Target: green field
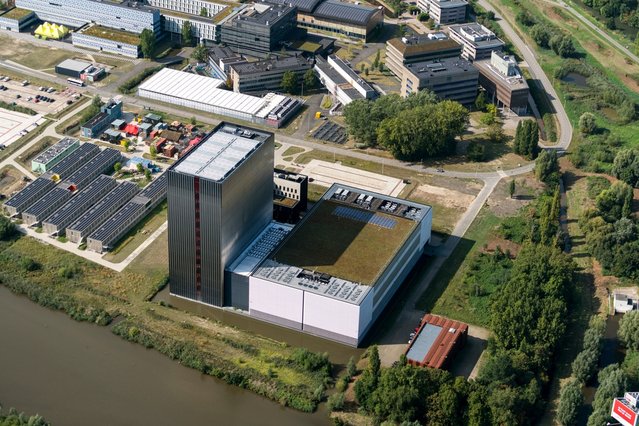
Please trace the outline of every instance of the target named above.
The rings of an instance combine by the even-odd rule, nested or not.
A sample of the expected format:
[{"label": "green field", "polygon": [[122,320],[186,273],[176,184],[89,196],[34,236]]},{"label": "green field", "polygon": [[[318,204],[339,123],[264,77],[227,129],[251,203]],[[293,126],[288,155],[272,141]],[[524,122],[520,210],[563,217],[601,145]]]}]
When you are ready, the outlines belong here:
[{"label": "green field", "polygon": [[372,285],[392,259],[415,226],[415,221],[382,213],[375,214],[395,220],[396,224],[392,230],[375,225],[337,216],[333,214],[336,207],[343,204],[330,201],[324,201],[312,211],[311,216],[295,231],[291,237],[272,257],[279,262],[327,274],[361,284]]}]

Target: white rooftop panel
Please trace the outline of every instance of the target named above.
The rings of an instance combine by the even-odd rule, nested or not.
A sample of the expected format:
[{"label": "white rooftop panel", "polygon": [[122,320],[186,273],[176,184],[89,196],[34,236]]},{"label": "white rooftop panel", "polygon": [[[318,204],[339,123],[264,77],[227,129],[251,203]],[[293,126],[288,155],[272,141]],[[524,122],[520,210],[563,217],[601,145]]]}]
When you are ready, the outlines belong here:
[{"label": "white rooftop panel", "polygon": [[233,134],[222,131],[217,131],[200,143],[175,167],[175,171],[205,178],[217,181],[221,180],[230,172],[235,168],[256,148],[263,142],[259,139],[253,139],[237,134]]}]

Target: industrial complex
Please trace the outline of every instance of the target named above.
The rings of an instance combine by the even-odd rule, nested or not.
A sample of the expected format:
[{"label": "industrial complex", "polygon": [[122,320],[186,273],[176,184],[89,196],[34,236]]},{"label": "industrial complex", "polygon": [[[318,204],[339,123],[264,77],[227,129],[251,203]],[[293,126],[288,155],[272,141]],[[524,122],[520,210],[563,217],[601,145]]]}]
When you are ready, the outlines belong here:
[{"label": "industrial complex", "polygon": [[[273,134],[223,122],[201,142],[168,170],[170,292],[173,296],[208,305],[238,309],[256,318],[351,345],[358,345],[420,257],[430,238],[432,211],[428,206],[343,185],[333,185],[296,226],[273,222]],[[280,180],[278,192],[289,192]],[[250,192],[238,191],[238,187],[251,188]]]}]

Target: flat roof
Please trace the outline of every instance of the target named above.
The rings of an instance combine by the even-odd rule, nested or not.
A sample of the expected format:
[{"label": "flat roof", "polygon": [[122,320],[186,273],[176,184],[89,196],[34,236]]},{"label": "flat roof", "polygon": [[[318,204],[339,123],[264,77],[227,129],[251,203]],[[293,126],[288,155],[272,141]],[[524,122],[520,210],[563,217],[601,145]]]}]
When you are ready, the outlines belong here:
[{"label": "flat roof", "polygon": [[339,73],[331,66],[326,62],[317,57],[316,60],[315,66],[321,70],[333,83],[338,86],[353,100],[358,99],[364,99],[364,96],[359,92]]},{"label": "flat roof", "polygon": [[353,283],[369,286],[373,286],[409,236],[430,208],[428,206],[343,185],[334,184],[325,194],[270,258],[278,263],[324,274]]},{"label": "flat roof", "polygon": [[[455,49],[459,49],[461,52],[461,45],[449,38],[441,39],[437,39],[429,38],[425,35],[421,35],[408,38],[396,38],[389,40],[387,43],[399,51],[404,57],[408,57],[426,53],[444,51]],[[403,39],[408,40],[404,43]]]},{"label": "flat roof", "polygon": [[81,31],[81,33],[87,35],[101,38],[132,45],[137,45],[140,43],[140,39],[139,35],[131,32],[126,31],[102,26],[98,25],[93,25]]},{"label": "flat roof", "polygon": [[57,185],[51,178],[51,173],[47,173],[36,179],[8,200],[5,202],[5,206],[13,207],[20,212],[27,208],[39,200],[33,198],[44,193]]},{"label": "flat roof", "polygon": [[468,5],[468,2],[465,0],[430,0],[435,3],[442,9],[459,7]]},{"label": "flat roof", "polygon": [[477,60],[472,63],[485,77],[495,81],[501,81],[504,85],[508,86],[510,90],[515,90],[528,89],[529,87],[525,79],[520,73],[514,76],[506,76],[496,70],[495,68],[491,63],[491,59],[487,59],[483,60]]},{"label": "flat roof", "polygon": [[303,67],[311,68],[311,63],[301,56],[293,56],[289,57],[285,57],[248,62],[241,62],[230,65],[233,70],[241,76],[246,75],[261,74],[267,71],[283,70],[297,70]]},{"label": "flat roof", "polygon": [[478,23],[466,23],[451,25],[448,28],[450,32],[455,33],[477,47],[485,48],[502,46],[506,44],[500,39],[490,30],[484,26]]},{"label": "flat roof", "polygon": [[[218,88],[226,82],[221,80],[168,68],[164,68],[139,86],[139,90],[158,93],[195,102],[216,106],[230,110],[265,117],[273,108],[268,105],[278,100],[277,104],[288,97],[287,96],[271,94],[261,98]],[[268,109],[264,114],[260,113]]]},{"label": "flat roof", "polygon": [[60,176],[61,178],[65,178],[80,168],[84,164],[97,155],[100,151],[97,145],[89,143],[82,143],[79,147],[59,162],[52,166],[49,171]]},{"label": "flat roof", "polygon": [[76,185],[77,187],[81,187],[90,182],[94,179],[96,172],[101,173],[105,171],[122,158],[121,152],[112,148],[106,148],[85,163],[66,179],[69,182]]},{"label": "flat roof", "polygon": [[417,334],[405,353],[408,360],[419,365],[435,368],[443,368],[447,362],[452,351],[457,347],[464,343],[460,341],[468,331],[468,325],[457,321],[434,315],[426,314],[423,318]]},{"label": "flat roof", "polygon": [[289,7],[288,2],[284,4],[277,4],[255,3],[241,10],[234,18],[229,21],[224,23],[223,25],[229,25],[236,21],[247,21],[257,25],[268,27],[274,26],[279,21],[286,18],[289,13],[293,13],[295,9],[294,7]]},{"label": "flat roof", "polygon": [[172,167],[173,171],[216,181],[221,181],[238,166],[271,135],[265,132],[260,132],[240,126],[229,124],[223,124],[218,129],[210,133],[185,156]]},{"label": "flat roof", "polygon": [[[337,55],[329,55],[330,60],[340,69],[356,82],[361,88],[367,92],[375,92],[371,85],[353,70],[349,63],[348,63]],[[332,66],[330,62],[328,66]]]},{"label": "flat roof", "polygon": [[319,18],[328,19],[349,24],[363,26],[367,25],[370,20],[375,14],[379,12],[379,9],[373,7],[335,0],[326,0],[317,7],[313,14],[314,17]]},{"label": "flat roof", "polygon": [[407,70],[420,79],[433,77],[441,75],[452,75],[461,74],[475,69],[470,61],[457,57],[453,58],[445,58],[433,60],[416,62],[417,63],[407,64]]},{"label": "flat roof", "polygon": [[41,164],[47,164],[53,159],[57,157],[62,153],[70,148],[76,144],[79,145],[79,141],[76,139],[65,137],[55,144],[39,154],[31,161]]},{"label": "flat roof", "polygon": [[19,20],[27,16],[33,12],[30,10],[15,7],[1,14],[2,19],[3,18]]},{"label": "flat roof", "polygon": [[247,276],[255,270],[259,265],[281,242],[294,227],[291,225],[274,222],[271,222],[253,241],[244,251],[227,269],[234,273]]},{"label": "flat roof", "polygon": [[73,59],[66,59],[57,65],[57,67],[63,68],[80,73],[84,71],[93,65],[90,63]]}]

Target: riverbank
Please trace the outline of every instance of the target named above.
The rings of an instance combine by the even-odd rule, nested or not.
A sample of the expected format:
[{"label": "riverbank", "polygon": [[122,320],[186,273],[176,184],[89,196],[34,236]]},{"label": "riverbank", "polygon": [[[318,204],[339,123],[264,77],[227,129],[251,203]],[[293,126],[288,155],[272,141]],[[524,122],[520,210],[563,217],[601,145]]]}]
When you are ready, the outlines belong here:
[{"label": "riverbank", "polygon": [[0,243],[0,283],[16,293],[24,295],[40,305],[64,311],[75,320],[93,322],[99,325],[109,325],[114,317],[120,319],[111,331],[127,340],[155,349],[182,364],[223,380],[228,383],[250,390],[284,405],[306,412],[313,412],[324,397],[324,391],[330,382],[331,366],[326,355],[320,355],[213,321],[148,301],[149,297],[166,281],[167,272],[166,234],[143,253],[122,273],[115,272],[27,237]]}]

